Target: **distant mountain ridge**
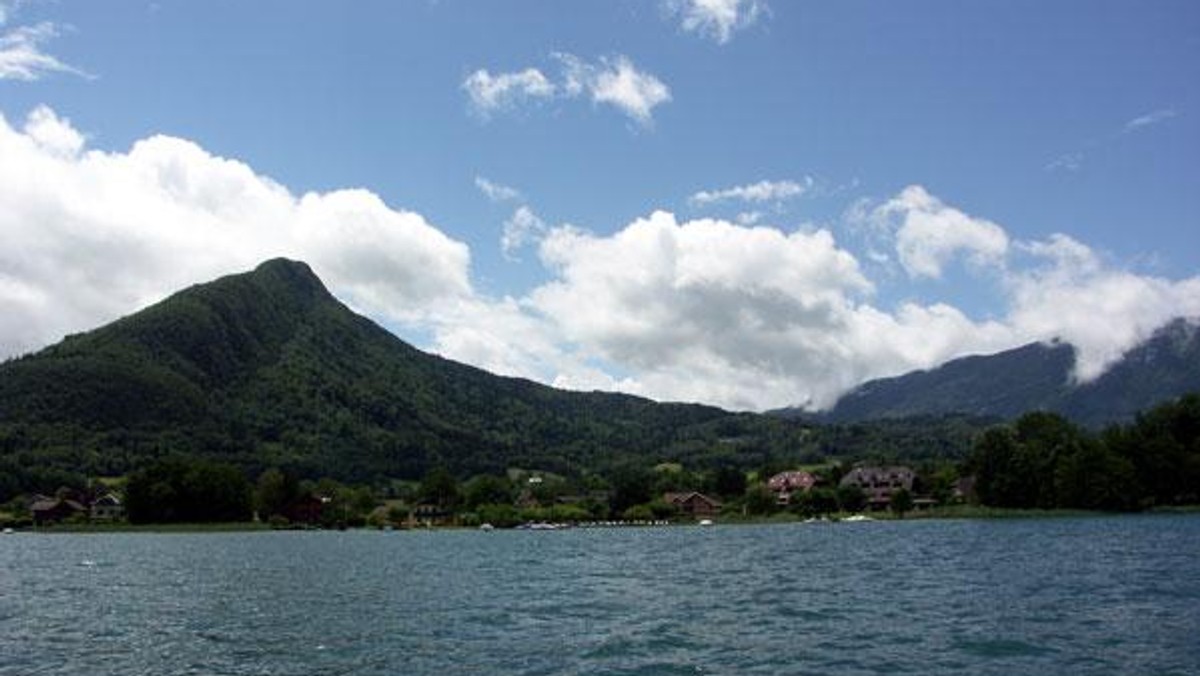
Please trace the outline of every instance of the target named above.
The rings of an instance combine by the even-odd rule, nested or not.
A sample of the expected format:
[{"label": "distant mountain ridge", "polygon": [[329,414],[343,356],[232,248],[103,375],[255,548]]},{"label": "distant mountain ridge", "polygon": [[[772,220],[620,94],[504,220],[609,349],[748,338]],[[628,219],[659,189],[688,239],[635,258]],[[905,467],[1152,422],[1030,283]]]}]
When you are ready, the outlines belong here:
[{"label": "distant mountain ridge", "polygon": [[1130,420],[1137,412],[1192,391],[1200,390],[1200,328],[1192,321],[1180,318],[1161,327],[1149,339],[1133,348],[1096,380],[1075,384],[1071,379],[1075,361],[1075,347],[1065,343],[1034,343],[992,355],[963,357],[936,368],[864,383],[840,398],[832,409],[816,417],[833,423],[955,413],[1009,419],[1031,410],[1054,411],[1090,428]]}]

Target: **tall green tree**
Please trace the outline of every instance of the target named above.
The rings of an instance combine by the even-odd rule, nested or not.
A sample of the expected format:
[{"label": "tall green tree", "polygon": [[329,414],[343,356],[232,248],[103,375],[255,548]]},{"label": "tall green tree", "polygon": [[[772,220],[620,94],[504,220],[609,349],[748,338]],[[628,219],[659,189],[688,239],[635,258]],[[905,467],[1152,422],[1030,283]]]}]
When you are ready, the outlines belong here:
[{"label": "tall green tree", "polygon": [[512,504],[514,497],[514,489],[511,481],[506,478],[487,474],[474,476],[462,486],[463,502],[468,509],[475,509],[481,505],[494,504]]},{"label": "tall green tree", "polygon": [[460,497],[459,484],[453,475],[444,467],[439,466],[429,471],[422,480],[420,491],[420,497],[422,501],[444,508],[451,508],[457,505]]},{"label": "tall green tree", "polygon": [[1048,509],[1060,506],[1062,502],[1057,493],[1056,474],[1059,465],[1082,451],[1086,435],[1082,430],[1062,416],[1054,413],[1038,411],[1028,413],[1020,417],[1015,424],[1016,439],[1018,444],[1017,469],[1024,477],[1019,483],[1022,489],[1022,500],[1014,507],[1032,507]]},{"label": "tall green tree", "polygon": [[270,468],[260,474],[255,486],[254,501],[254,507],[260,518],[265,519],[274,515],[283,515],[299,495],[299,482],[295,476],[284,472],[278,468]]},{"label": "tall green tree", "polygon": [[1200,502],[1200,395],[1192,394],[1164,404],[1142,414],[1131,425],[1109,429],[1104,436],[1105,443],[1116,453],[1131,463],[1141,492],[1140,503],[1147,506],[1157,504],[1192,504]]},{"label": "tall green tree", "polygon": [[1014,507],[1028,500],[1022,481],[1028,478],[1023,476],[1018,463],[1018,443],[1011,429],[1006,426],[989,428],[977,442],[970,464],[976,476],[976,492],[982,504],[994,506]]},{"label": "tall green tree", "polygon": [[778,508],[775,495],[769,490],[765,484],[756,482],[747,488],[744,495],[744,503],[747,513],[754,515],[767,515],[772,513]]},{"label": "tall green tree", "polygon": [[650,502],[653,497],[653,489],[655,478],[654,473],[642,464],[634,462],[627,462],[614,467],[607,476],[611,486],[610,501],[610,508],[613,516],[620,516],[630,507]]},{"label": "tall green tree", "polygon": [[126,507],[129,519],[132,523],[213,522],[247,521],[251,514],[252,492],[249,482],[239,469],[230,465],[186,457],[170,457],[156,462],[130,475],[126,489]]},{"label": "tall green tree", "polygon": [[837,492],[833,489],[828,487],[815,487],[810,490],[793,494],[791,498],[791,509],[806,517],[813,517],[832,513],[838,510]]},{"label": "tall green tree", "polygon": [[859,486],[852,484],[848,484],[843,486],[839,486],[836,492],[837,502],[840,509],[847,512],[860,512],[866,507],[867,501],[866,495]]},{"label": "tall green tree", "polygon": [[732,498],[741,496],[745,493],[747,486],[747,480],[744,472],[731,464],[720,464],[713,472],[711,477],[710,488],[715,494],[723,498]]},{"label": "tall green tree", "polygon": [[892,512],[901,518],[908,512],[912,510],[914,505],[913,497],[910,491],[902,487],[897,489],[891,494],[889,506]]},{"label": "tall green tree", "polygon": [[1126,510],[1136,508],[1138,501],[1138,490],[1133,464],[1098,441],[1090,441],[1082,445],[1076,452],[1060,459],[1054,474],[1058,502],[1060,506],[1098,510]]}]

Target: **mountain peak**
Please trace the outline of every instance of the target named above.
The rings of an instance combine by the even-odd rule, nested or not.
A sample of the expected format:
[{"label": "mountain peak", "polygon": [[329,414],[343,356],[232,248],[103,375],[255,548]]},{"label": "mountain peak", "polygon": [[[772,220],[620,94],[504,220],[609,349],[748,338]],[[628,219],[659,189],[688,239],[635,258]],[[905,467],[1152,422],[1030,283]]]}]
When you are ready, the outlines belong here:
[{"label": "mountain peak", "polygon": [[252,272],[257,275],[270,274],[287,274],[310,277],[316,280],[316,276],[309,265],[303,261],[295,260],[284,257],[279,257],[262,261]]},{"label": "mountain peak", "polygon": [[332,297],[322,282],[306,262],[279,257],[260,263],[253,271],[243,274],[256,283],[277,291],[286,291],[313,299]]}]

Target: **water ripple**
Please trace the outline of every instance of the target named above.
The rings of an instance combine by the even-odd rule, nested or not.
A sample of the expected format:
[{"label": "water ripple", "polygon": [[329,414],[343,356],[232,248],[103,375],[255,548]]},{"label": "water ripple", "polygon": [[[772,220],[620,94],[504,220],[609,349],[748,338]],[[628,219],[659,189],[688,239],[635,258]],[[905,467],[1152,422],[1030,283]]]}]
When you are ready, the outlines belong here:
[{"label": "water ripple", "polygon": [[151,534],[14,536],[0,542],[0,676],[117,675],[337,676],[343,674],[565,674],[1194,673],[1200,651],[1193,634],[1200,623],[1200,516],[1164,516],[998,522],[880,522],[857,527],[781,525],[777,526],[535,532]]}]

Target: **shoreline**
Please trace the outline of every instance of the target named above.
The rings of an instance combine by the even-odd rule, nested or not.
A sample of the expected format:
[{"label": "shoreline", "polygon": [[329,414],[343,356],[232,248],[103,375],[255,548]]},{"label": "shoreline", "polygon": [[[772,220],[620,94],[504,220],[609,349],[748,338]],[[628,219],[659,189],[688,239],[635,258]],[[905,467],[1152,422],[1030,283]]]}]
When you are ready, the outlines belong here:
[{"label": "shoreline", "polygon": [[[1112,512],[1070,509],[1013,509],[963,505],[908,512],[902,517],[890,512],[863,512],[868,521],[981,520],[1080,518],[1097,518],[1118,516],[1200,514],[1200,505],[1160,507],[1137,512]],[[256,532],[330,532],[369,531],[392,532],[375,526],[344,529],[300,528],[279,529],[262,522],[222,522],[217,523],[145,524],[112,523],[102,524],[70,524],[45,527],[13,528],[10,534],[99,534],[122,533],[172,534]],[[716,525],[771,525],[819,523],[838,524],[855,514],[839,513],[814,521],[790,512],[766,516],[720,515],[713,519]],[[472,531],[478,528],[466,526],[444,526],[438,527],[405,529],[397,528],[393,532],[416,531]],[[621,528],[680,527],[697,526],[695,521],[679,520],[657,525],[626,525]],[[572,525],[570,529],[583,528]],[[520,530],[513,528],[496,530]]]}]

